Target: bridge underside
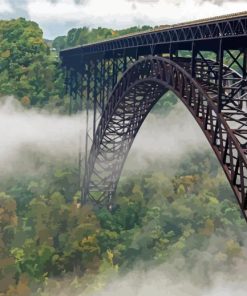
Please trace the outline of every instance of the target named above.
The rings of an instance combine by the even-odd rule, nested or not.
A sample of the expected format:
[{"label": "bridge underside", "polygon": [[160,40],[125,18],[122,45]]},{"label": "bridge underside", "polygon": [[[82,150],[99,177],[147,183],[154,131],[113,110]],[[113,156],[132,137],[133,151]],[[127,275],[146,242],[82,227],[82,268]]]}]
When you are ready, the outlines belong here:
[{"label": "bridge underside", "polygon": [[[246,130],[246,121],[242,93],[238,92],[233,98],[229,88],[237,82],[241,83],[242,79],[239,74],[224,66],[224,87],[221,105],[219,107],[216,79],[218,68],[214,62],[208,60],[208,64],[201,60],[197,60],[196,65],[197,80],[192,79],[190,72],[190,64],[188,59],[176,59],[172,61],[168,59],[157,57],[150,57],[137,62],[126,72],[113,91],[100,120],[89,156],[87,173],[84,185],[85,195],[95,202],[111,206],[121,172],[129,151],[137,133],[146,117],[155,104],[167,90],[173,91],[182,101],[198,123],[216,154],[229,180],[243,210],[246,211],[246,194],[247,182],[246,177],[247,169],[245,160]],[[208,76],[208,71],[211,66],[214,70],[214,75]],[[220,116],[217,112],[221,108]]]},{"label": "bridge underside", "polygon": [[[172,29],[168,41],[152,38],[152,45],[148,44],[148,36],[139,36],[133,46],[119,41],[111,41],[97,45],[92,45],[68,51],[62,54],[63,65],[67,68],[66,84],[71,97],[71,111],[75,111],[85,108],[87,112],[87,126],[85,166],[85,174],[81,184],[83,202],[91,202],[111,208],[119,179],[126,159],[132,144],[144,120],[158,100],[169,90],[175,93],[191,113],[201,128],[218,158],[236,196],[238,202],[245,217],[247,216],[247,162],[246,158],[247,148],[247,78],[247,16],[238,20],[215,23],[204,25],[204,31],[197,29],[202,25],[190,26],[188,35],[178,35],[180,29],[176,32],[177,40],[173,41]],[[137,45],[142,37],[147,39],[147,44]],[[122,43],[126,46],[120,48]],[[187,40],[178,40],[183,38]]]}]

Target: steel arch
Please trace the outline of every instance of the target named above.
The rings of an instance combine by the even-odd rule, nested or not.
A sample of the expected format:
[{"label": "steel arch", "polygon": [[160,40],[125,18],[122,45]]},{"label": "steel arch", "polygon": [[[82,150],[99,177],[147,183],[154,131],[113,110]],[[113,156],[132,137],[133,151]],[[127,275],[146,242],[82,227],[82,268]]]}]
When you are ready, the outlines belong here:
[{"label": "steel arch", "polygon": [[[228,77],[225,82],[222,99],[220,104],[214,89],[217,89],[216,81],[212,74],[212,66],[217,77],[217,67],[212,64],[205,65],[205,61],[198,60],[196,68],[197,74],[195,80],[191,75],[191,64],[184,59],[172,60],[160,57],[148,57],[135,62],[124,74],[115,87],[102,114],[89,155],[87,169],[84,182],[84,194],[90,199],[97,203],[104,204],[111,207],[116,189],[126,158],[137,133],[149,112],[162,95],[168,90],[173,91],[191,113],[201,128],[215,153],[236,196],[241,209],[246,219],[247,211],[246,192],[247,188],[246,131],[247,116],[243,108],[242,97],[237,91],[234,95],[228,91],[228,85],[242,80],[239,74],[224,66],[224,77]],[[207,67],[211,67],[209,72]]]}]

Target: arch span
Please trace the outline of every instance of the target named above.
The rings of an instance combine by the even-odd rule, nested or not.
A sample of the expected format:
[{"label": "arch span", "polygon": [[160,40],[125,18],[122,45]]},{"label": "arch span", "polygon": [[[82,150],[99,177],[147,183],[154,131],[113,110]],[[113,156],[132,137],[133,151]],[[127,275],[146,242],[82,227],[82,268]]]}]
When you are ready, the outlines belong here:
[{"label": "arch span", "polygon": [[217,72],[219,68],[216,62],[197,60],[195,67],[196,78],[192,78],[190,60],[179,58],[175,60],[159,57],[148,57],[140,60],[133,64],[124,74],[115,87],[109,99],[98,126],[88,159],[88,164],[84,182],[84,194],[97,203],[104,203],[110,207],[127,156],[133,142],[143,122],[156,102],[163,96],[166,91],[170,90],[177,95],[191,113],[204,133],[219,161],[236,196],[241,209],[246,218],[247,212],[247,201],[246,197],[247,181],[246,139],[245,135],[247,131],[246,127],[247,119],[246,113],[243,109],[243,95],[238,92],[230,95],[228,86],[234,83],[241,83],[242,79],[236,72],[226,67],[223,70],[224,89],[222,99],[218,99],[218,77]]}]

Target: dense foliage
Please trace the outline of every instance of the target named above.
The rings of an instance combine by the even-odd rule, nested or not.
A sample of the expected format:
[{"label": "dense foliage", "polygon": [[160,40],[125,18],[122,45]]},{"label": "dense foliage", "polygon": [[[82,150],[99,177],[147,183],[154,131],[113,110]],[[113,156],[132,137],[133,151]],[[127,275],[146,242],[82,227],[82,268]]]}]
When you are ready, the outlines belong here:
[{"label": "dense foliage", "polygon": [[[175,176],[168,176],[164,171],[148,172],[123,178],[118,191],[117,205],[111,213],[105,209],[94,210],[79,203],[78,185],[75,180],[77,173],[73,167],[64,169],[54,168],[39,180],[31,177],[25,182],[20,179],[16,185],[9,186],[5,179],[0,182],[0,220],[1,247],[0,282],[1,292],[10,295],[23,295],[23,288],[28,296],[33,290],[42,295],[43,284],[49,291],[51,283],[48,279],[59,279],[70,276],[69,284],[74,294],[82,288],[87,290],[95,287],[94,278],[98,278],[98,284],[103,285],[107,277],[102,276],[109,270],[114,273],[128,271],[140,262],[149,266],[165,263],[177,256],[183,256],[185,261],[183,268],[193,268],[197,263],[196,252],[207,252],[212,240],[219,242],[211,251],[207,264],[213,265],[214,270],[231,269],[236,258],[243,258],[242,246],[244,239],[242,235],[246,226],[244,221],[240,216],[239,209],[232,199],[232,194],[221,172],[210,154],[197,153],[186,158],[179,167]],[[77,285],[73,285],[76,277],[78,280]],[[202,160],[198,166],[198,159]]]},{"label": "dense foliage", "polygon": [[21,18],[16,20],[4,21],[0,21],[0,69],[1,73],[0,78],[0,95],[13,95],[20,99],[25,106],[34,105],[43,106],[49,102],[51,105],[54,101],[57,103],[64,97],[63,76],[60,70],[57,66],[58,62],[51,53],[49,48],[43,39],[43,35],[42,31],[36,23]]},{"label": "dense foliage", "polygon": [[[200,254],[207,253],[212,242],[216,242],[204,262],[205,270],[200,276],[207,281],[210,263],[215,271],[231,269],[238,258],[245,260],[243,249],[244,240],[242,236],[246,226],[223,175],[211,154],[205,153],[195,153],[187,156],[178,167],[176,174],[172,176],[164,170],[144,172],[123,177],[118,190],[116,206],[111,213],[105,209],[94,209],[80,204],[79,195],[78,169],[73,165],[65,167],[61,164],[54,164],[50,159],[40,159],[39,154],[31,156],[47,168],[45,175],[40,174],[5,177],[0,180],[0,295],[53,295],[54,280],[65,279],[72,295],[83,290],[85,294],[98,289],[105,284],[109,275],[126,272],[137,265],[151,266],[172,261],[175,255],[183,257],[183,268],[190,270],[197,264]],[[41,106],[48,105],[52,108],[62,107],[66,111],[66,100],[63,87],[63,78],[58,67],[56,56],[42,39],[42,33],[37,24],[21,19],[8,21],[0,21],[0,87],[1,95],[15,95],[25,106]],[[126,30],[116,31],[101,28],[90,30],[86,28],[70,30],[67,37],[58,37],[52,44],[57,49],[83,44],[142,30],[150,27],[135,27]],[[162,109],[170,110],[176,102],[176,98],[170,94],[159,102],[154,112]]]}]

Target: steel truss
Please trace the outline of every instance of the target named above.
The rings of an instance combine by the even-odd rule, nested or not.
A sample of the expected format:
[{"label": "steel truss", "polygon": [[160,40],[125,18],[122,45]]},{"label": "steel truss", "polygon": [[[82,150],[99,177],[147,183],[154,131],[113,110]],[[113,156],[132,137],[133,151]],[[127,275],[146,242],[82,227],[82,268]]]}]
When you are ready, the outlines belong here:
[{"label": "steel truss", "polygon": [[[89,149],[91,146],[95,137],[96,129],[112,91],[122,73],[136,61],[136,57],[132,56],[128,57],[125,55],[116,54],[113,58],[107,59],[99,58],[84,64],[79,70],[74,67],[73,68],[67,67],[65,69],[66,73],[65,77],[65,81],[67,92],[70,96],[70,101],[69,114],[74,113],[86,109],[86,128],[85,151],[85,162],[83,166],[82,149],[80,149],[79,164],[79,169],[80,173],[79,175],[82,200],[84,203],[87,201],[84,184],[88,183],[88,159]],[[82,169],[84,166],[84,181],[82,178]],[[86,100],[81,99],[86,97]]]},{"label": "steel truss", "polygon": [[206,41],[212,45],[215,40],[223,39],[228,40],[231,38],[246,38],[247,32],[247,12],[218,18],[214,18],[202,21],[197,21],[178,25],[161,27],[155,30],[136,34],[128,35],[118,38],[78,47],[62,51],[61,55],[64,60],[70,60],[74,57],[75,59],[82,55],[101,54],[107,52],[108,56],[114,55],[114,51],[127,51],[138,50],[142,54],[153,54],[163,50],[173,44],[173,46],[181,49],[181,47],[188,49],[188,44],[194,41],[200,42],[201,41]]},{"label": "steel truss", "polygon": [[[84,178],[80,177],[83,203],[92,202],[101,206],[112,207],[117,186],[126,158],[133,142],[143,122],[155,104],[166,91],[171,90],[178,96],[197,121],[217,156],[236,196],[245,218],[247,217],[247,158],[247,40],[246,36],[247,20],[247,15],[239,17],[200,24],[200,23],[132,36],[68,50],[61,53],[62,62],[67,71],[66,80],[67,88],[71,98],[71,112],[78,110],[86,109],[86,128],[84,174]],[[80,169],[84,165],[80,157]],[[129,39],[137,40],[131,45]],[[152,43],[147,35],[152,34]],[[180,42],[184,37],[187,42]]]},{"label": "steel truss", "polygon": [[223,68],[224,73],[228,76],[232,75],[234,79],[230,83],[225,83],[224,88],[221,111],[219,111],[220,102],[216,99],[217,95],[212,88],[213,84],[217,90],[218,79],[211,76],[205,80],[205,72],[217,74],[219,67],[212,67],[213,62],[209,61],[207,66],[203,60],[197,60],[196,67],[196,73],[197,81],[190,76],[190,62],[183,59],[171,60],[158,57],[150,57],[137,62],[126,72],[113,91],[99,123],[89,157],[86,188],[85,194],[97,203],[103,203],[110,207],[124,163],[136,135],[146,117],[154,105],[167,90],[172,90],[182,101],[195,118],[210,143],[218,158],[236,195],[242,210],[246,214],[247,205],[246,203],[247,173],[246,146],[247,141],[246,114],[242,109],[242,105],[247,99],[240,96],[232,97],[232,89],[229,93],[230,85],[234,85],[235,78],[241,79],[239,74],[225,66]]}]

